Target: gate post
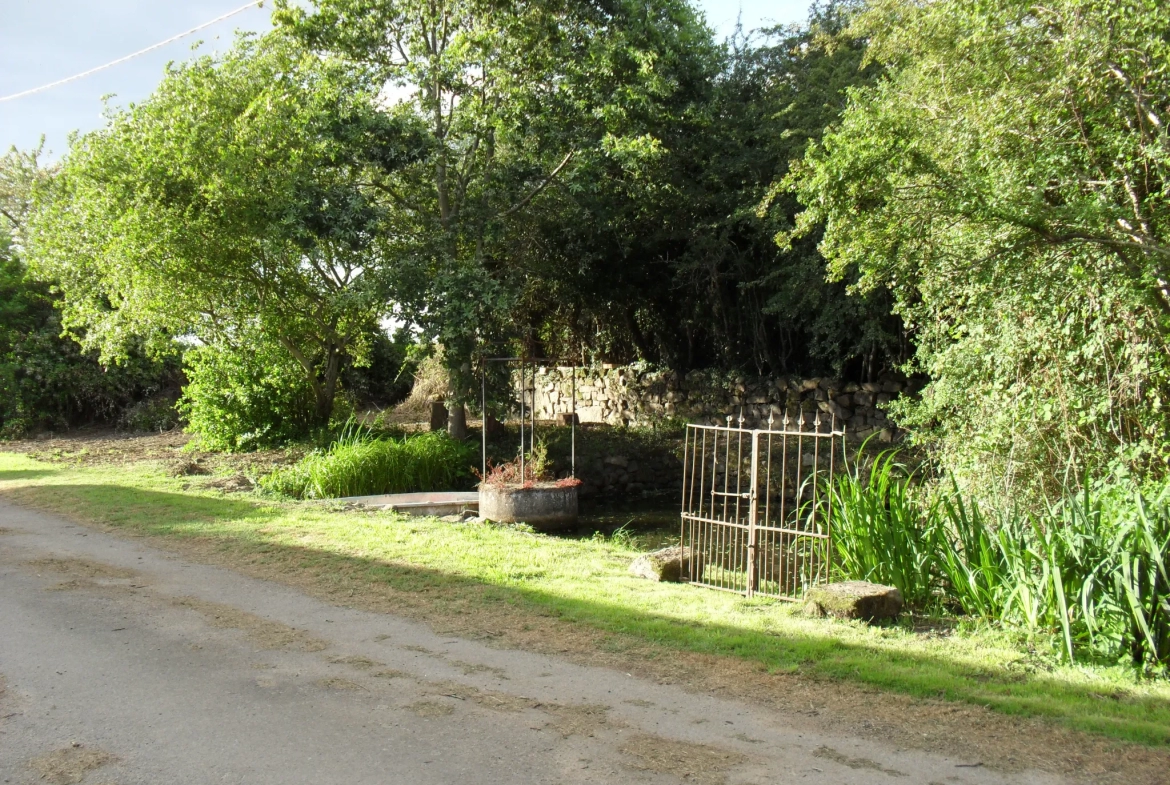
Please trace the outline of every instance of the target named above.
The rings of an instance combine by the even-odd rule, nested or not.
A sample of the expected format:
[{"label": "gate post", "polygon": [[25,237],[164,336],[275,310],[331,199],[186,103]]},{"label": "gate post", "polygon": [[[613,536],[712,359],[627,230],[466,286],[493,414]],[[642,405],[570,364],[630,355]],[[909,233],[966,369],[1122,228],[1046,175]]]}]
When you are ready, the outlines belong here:
[{"label": "gate post", "polygon": [[748,534],[747,559],[747,576],[746,597],[752,597],[757,588],[757,531],[759,456],[760,430],[753,430],[751,436],[751,463]]}]

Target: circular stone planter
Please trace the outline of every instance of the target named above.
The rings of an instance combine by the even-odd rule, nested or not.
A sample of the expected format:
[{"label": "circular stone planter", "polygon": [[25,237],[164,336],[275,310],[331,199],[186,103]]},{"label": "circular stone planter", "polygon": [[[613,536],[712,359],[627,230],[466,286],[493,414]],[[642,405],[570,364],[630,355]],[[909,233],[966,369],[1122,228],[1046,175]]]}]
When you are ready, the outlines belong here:
[{"label": "circular stone planter", "polygon": [[479,494],[479,516],[489,520],[508,523],[521,522],[526,523],[539,530],[556,530],[575,526],[578,520],[578,486],[558,486],[554,483],[539,483],[529,487],[480,485]]}]

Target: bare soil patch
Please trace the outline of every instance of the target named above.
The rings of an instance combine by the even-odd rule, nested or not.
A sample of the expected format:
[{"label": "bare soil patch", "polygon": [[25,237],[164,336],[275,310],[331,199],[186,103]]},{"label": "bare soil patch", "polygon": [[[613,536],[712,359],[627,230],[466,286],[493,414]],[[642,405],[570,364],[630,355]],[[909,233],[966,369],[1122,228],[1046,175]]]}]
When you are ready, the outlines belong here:
[{"label": "bare soil patch", "polygon": [[56,785],[73,785],[81,782],[89,772],[118,760],[116,756],[102,750],[76,745],[56,750],[37,757],[29,761],[29,767],[40,775],[41,779]]},{"label": "bare soil patch", "polygon": [[450,703],[427,699],[416,702],[404,707],[421,718],[432,718],[448,716],[454,713],[454,708]]},{"label": "bare soil patch", "polygon": [[370,670],[376,668],[384,668],[384,664],[362,656],[354,655],[352,656],[335,656],[328,659],[330,663],[347,665],[362,670]]},{"label": "bare soil patch", "polygon": [[30,567],[38,571],[54,572],[74,579],[95,580],[128,580],[138,577],[139,573],[132,570],[117,567],[108,564],[75,558],[54,558],[50,557],[26,562],[26,566]]},{"label": "bare soil patch", "polygon": [[148,435],[122,432],[109,429],[79,429],[68,433],[44,435],[40,438],[0,442],[0,447],[6,451],[23,453],[34,459],[46,462],[90,466],[130,464],[145,461],[163,463],[171,476],[191,477],[232,472],[245,478],[267,473],[279,466],[294,462],[304,455],[304,449],[275,450],[233,454],[209,452],[191,448],[191,436],[178,430]]},{"label": "bare soil patch", "polygon": [[347,679],[334,677],[322,679],[317,683],[326,689],[342,691],[350,691],[354,692],[361,691],[365,691],[364,687],[356,682]]},{"label": "bare soil patch", "polygon": [[697,743],[685,743],[647,734],[638,734],[619,746],[621,751],[631,757],[630,767],[640,770],[657,772],[673,775],[687,782],[702,785],[725,785],[731,769],[748,761],[747,757],[737,752]]},{"label": "bare soil patch", "polygon": [[328,643],[303,631],[241,610],[231,606],[190,597],[181,597],[170,600],[172,606],[193,609],[204,617],[214,627],[242,630],[253,643],[263,649],[285,649],[309,652],[320,651],[328,647]]}]

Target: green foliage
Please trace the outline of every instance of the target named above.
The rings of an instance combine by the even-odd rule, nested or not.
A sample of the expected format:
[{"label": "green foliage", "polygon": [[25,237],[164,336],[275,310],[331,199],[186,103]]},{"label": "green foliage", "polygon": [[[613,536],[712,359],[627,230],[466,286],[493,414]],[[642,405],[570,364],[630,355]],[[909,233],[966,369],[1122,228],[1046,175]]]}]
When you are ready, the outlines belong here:
[{"label": "green foliage", "polygon": [[171,402],[180,377],[174,355],[160,359],[146,358],[138,342],[130,342],[123,360],[117,364],[101,365],[94,353],[83,352],[75,341],[62,337],[56,298],[49,283],[35,279],[23,263],[19,241],[34,193],[49,174],[38,162],[39,150],[23,153],[13,149],[0,160],[0,438],[18,437],[42,428],[59,428],[94,422],[137,428],[147,423],[126,417],[150,397],[159,414],[150,425],[173,425],[176,418]]},{"label": "green foliage", "polygon": [[275,446],[306,436],[316,423],[313,391],[306,381],[302,371],[283,350],[254,335],[238,349],[225,346],[200,346],[189,349],[185,355],[187,382],[178,407],[187,420],[188,428],[206,449],[233,451]]},{"label": "green foliage", "polygon": [[893,411],[968,491],[1038,509],[1086,471],[1162,478],[1166,465],[1167,333],[1170,206],[1165,198],[1170,126],[1162,98],[1170,89],[1170,16],[1160,4],[1139,0],[1062,0],[1042,6],[1017,0],[920,2],[878,0],[855,22],[851,33],[869,42],[868,57],[885,68],[887,76],[874,85],[853,88],[842,122],[811,148],[786,182],[807,207],[786,244],[826,227],[821,249],[836,277],[857,280],[857,292],[889,289],[903,318],[917,331],[917,355],[912,368],[932,378],[920,401],[902,401]]},{"label": "green foliage", "polygon": [[359,407],[385,407],[392,406],[404,400],[410,395],[419,363],[418,356],[419,348],[415,338],[407,329],[401,328],[389,337],[380,327],[371,326],[366,335],[360,363],[354,360],[346,364],[339,380],[342,388],[350,399]]},{"label": "green foliage", "polygon": [[29,261],[42,274],[61,281],[64,325],[89,348],[98,348],[106,359],[123,356],[126,335],[146,335],[167,346],[176,334],[241,352],[240,333],[257,333],[268,346],[282,348],[281,373],[295,365],[314,396],[313,418],[321,425],[329,421],[344,359],[362,360],[363,335],[389,308],[392,253],[374,240],[384,236],[383,215],[365,178],[419,157],[422,143],[406,122],[377,110],[377,87],[364,71],[306,53],[278,34],[256,40],[242,39],[226,54],[171,67],[152,97],[123,111],[110,111],[108,127],[78,139],[30,220]]},{"label": "green foliage", "polygon": [[315,0],[311,12],[282,2],[276,19],[307,45],[376,70],[396,87],[395,115],[419,120],[429,140],[426,158],[381,180],[399,232],[410,239],[412,252],[404,257],[416,295],[403,304],[410,316],[445,347],[456,399],[473,390],[469,359],[485,344],[500,352],[513,340],[534,351],[539,343],[562,355],[578,349],[582,336],[600,353],[617,354],[634,345],[645,356],[657,357],[662,317],[672,317],[662,273],[676,254],[679,230],[668,231],[663,223],[692,227],[677,209],[696,194],[681,193],[670,177],[688,165],[691,182],[704,164],[692,149],[715,124],[696,123],[720,66],[720,50],[692,7],[681,0],[622,0],[604,5],[570,2],[528,4],[415,0]]},{"label": "green foliage", "polygon": [[293,466],[278,470],[260,480],[260,486],[269,491],[296,498],[313,499],[454,489],[467,483],[476,454],[473,446],[459,442],[440,432],[405,436],[399,439],[380,438],[371,431],[351,426],[327,451],[311,453]]},{"label": "green foliage", "polygon": [[1170,487],[1152,496],[1125,483],[1069,491],[1038,513],[1012,508],[990,514],[953,484],[933,494],[913,490],[913,480],[888,452],[876,457],[864,475],[858,466],[838,477],[833,486],[833,535],[839,559],[835,566],[843,577],[888,583],[902,590],[908,602],[920,608],[948,606],[963,613],[1060,640],[1064,657],[1073,662],[1080,654],[1161,667],[1170,666],[1170,579],[1166,559],[1170,552]]},{"label": "green foliage", "polygon": [[813,236],[782,252],[772,240],[777,231],[789,227],[799,205],[791,196],[772,194],[765,211],[758,209],[773,183],[843,109],[847,87],[873,82],[880,69],[860,66],[865,46],[837,35],[852,10],[851,2],[815,6],[808,24],[738,36],[723,47],[682,47],[672,62],[676,88],[639,112],[640,131],[604,145],[600,153],[582,152],[540,200],[507,226],[515,268],[501,266],[499,275],[523,295],[510,320],[545,356],[578,356],[582,351],[607,361],[643,360],[684,371],[706,367],[792,374],[874,376],[900,362],[906,353],[899,320],[891,315],[886,292],[849,297],[844,282],[827,282],[825,264]]}]

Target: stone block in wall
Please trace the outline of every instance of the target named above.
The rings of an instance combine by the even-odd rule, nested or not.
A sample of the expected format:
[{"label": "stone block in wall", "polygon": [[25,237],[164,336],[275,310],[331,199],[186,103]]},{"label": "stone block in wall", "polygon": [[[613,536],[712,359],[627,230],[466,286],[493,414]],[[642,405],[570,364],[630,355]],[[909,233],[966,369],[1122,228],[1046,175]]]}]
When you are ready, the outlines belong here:
[{"label": "stone block in wall", "polygon": [[578,405],[577,410],[578,416],[581,422],[590,422],[597,423],[604,422],[602,415],[602,411],[601,407],[590,405]]},{"label": "stone block in wall", "polygon": [[848,394],[840,394],[834,398],[834,401],[841,406],[846,407],[851,407],[853,404],[852,396]]},{"label": "stone block in wall", "polygon": [[834,401],[825,401],[818,404],[821,410],[836,417],[839,422],[846,421],[854,415],[852,411],[839,404]]},{"label": "stone block in wall", "polygon": [[800,381],[801,391],[809,391],[817,389],[820,383],[820,378],[811,378]]}]

